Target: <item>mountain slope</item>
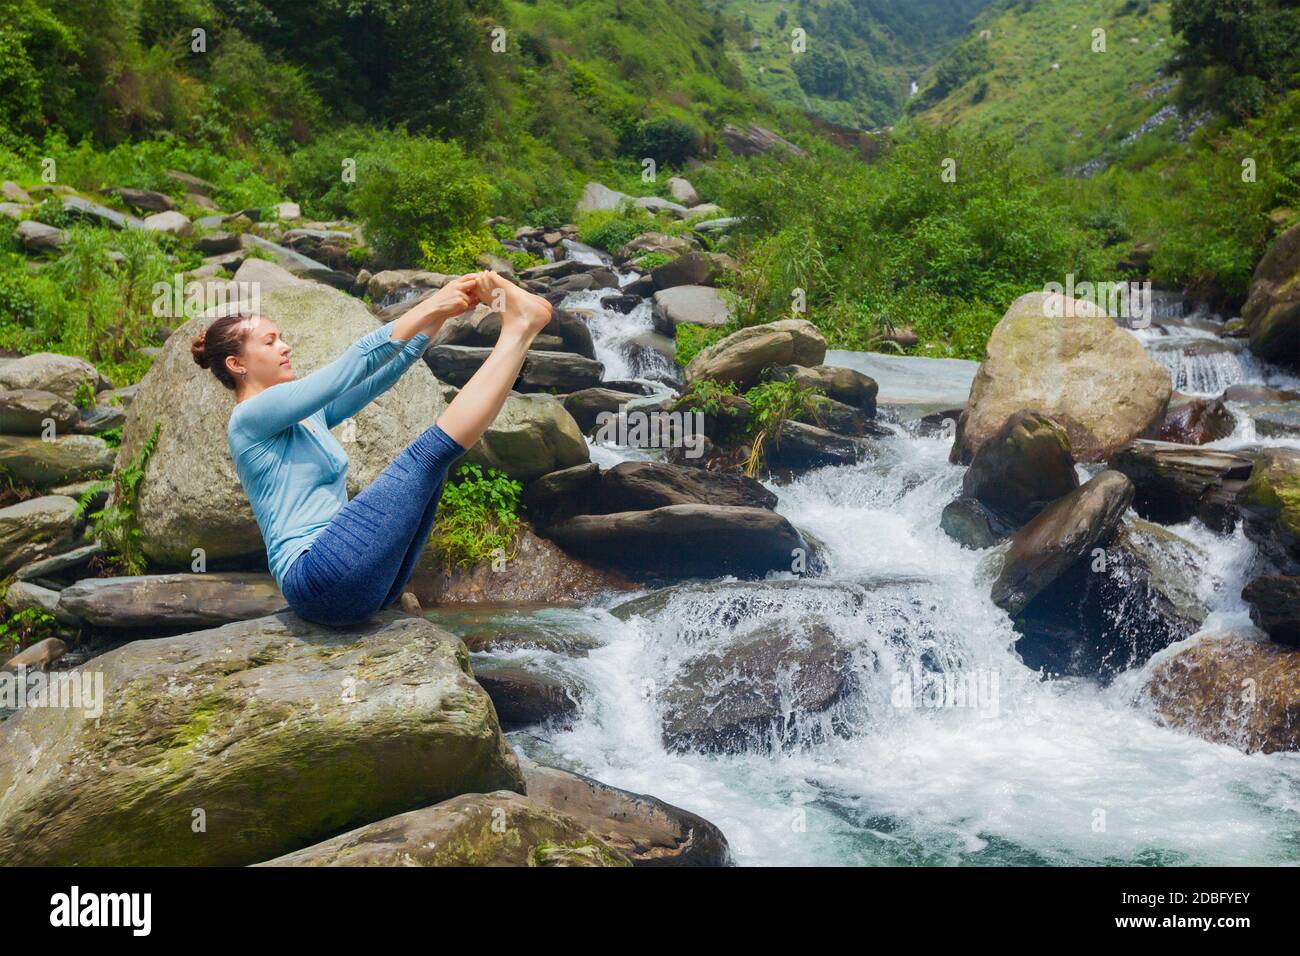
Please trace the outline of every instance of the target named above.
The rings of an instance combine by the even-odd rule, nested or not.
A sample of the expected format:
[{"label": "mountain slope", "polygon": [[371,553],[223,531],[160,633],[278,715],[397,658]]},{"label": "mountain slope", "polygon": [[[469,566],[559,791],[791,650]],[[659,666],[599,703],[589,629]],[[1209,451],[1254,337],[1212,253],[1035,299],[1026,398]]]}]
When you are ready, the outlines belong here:
[{"label": "mountain slope", "polygon": [[1150,0],[1003,0],[976,19],[970,35],[936,66],[910,112],[925,123],[955,126],[960,132],[997,133],[1039,153],[1059,169],[1093,169],[1138,150],[1161,151],[1181,130],[1172,106],[1173,80],[1161,72],[1174,50],[1169,27],[1169,3]]}]

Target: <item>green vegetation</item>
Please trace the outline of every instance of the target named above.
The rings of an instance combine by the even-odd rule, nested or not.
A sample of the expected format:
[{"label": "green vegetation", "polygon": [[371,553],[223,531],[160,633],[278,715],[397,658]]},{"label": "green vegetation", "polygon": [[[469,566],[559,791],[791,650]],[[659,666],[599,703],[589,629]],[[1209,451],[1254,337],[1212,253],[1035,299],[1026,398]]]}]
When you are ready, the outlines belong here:
[{"label": "green vegetation", "polygon": [[125,575],[140,575],[146,569],[146,559],[139,543],[140,535],[136,512],[140,485],[144,477],[147,462],[156,447],[161,427],[160,422],[155,424],[150,436],[142,445],[135,458],[125,466],[117,468],[112,478],[93,485],[78,498],[78,511],[83,514],[95,496],[107,489],[111,491],[105,507],[89,516],[93,524],[94,537],[103,545],[108,553],[108,563]]},{"label": "green vegetation", "polygon": [[443,491],[429,545],[446,568],[471,567],[485,561],[501,558],[512,560],[517,552],[521,528],[520,509],[521,484],[494,468],[489,468],[485,476],[480,465],[467,463],[460,466],[456,474],[456,480],[447,484]]},{"label": "green vegetation", "polygon": [[0,619],[0,648],[16,653],[47,638],[58,636],[60,632],[56,620],[52,615],[35,608],[28,608],[16,611],[11,610],[6,606],[5,614]]},{"label": "green vegetation", "polygon": [[700,379],[693,383],[674,404],[674,410],[698,411],[707,415],[734,414],[735,410],[726,406],[721,399],[727,396],[734,396],[738,394],[735,383],[719,383],[711,379]]},{"label": "green vegetation", "polygon": [[820,415],[816,397],[824,397],[822,390],[802,385],[790,378],[790,380],[764,382],[749,389],[744,396],[753,409],[748,427],[752,451],[744,466],[745,475],[754,476],[762,469],[768,447],[779,443],[781,429],[787,421],[809,417],[820,424]]}]

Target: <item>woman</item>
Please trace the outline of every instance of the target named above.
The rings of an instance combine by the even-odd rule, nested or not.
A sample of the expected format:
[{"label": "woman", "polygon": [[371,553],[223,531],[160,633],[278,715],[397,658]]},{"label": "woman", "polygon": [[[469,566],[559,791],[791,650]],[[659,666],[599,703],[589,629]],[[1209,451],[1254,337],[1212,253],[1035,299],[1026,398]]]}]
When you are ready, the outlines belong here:
[{"label": "woman", "polygon": [[[362,337],[334,362],[298,380],[289,362],[290,346],[266,316],[240,314],[216,320],[192,342],[193,357],[237,396],[227,429],[232,458],[263,535],[270,569],[290,607],[304,619],[332,626],[352,625],[398,600],[429,535],[449,466],[478,440],[497,415],[521,369],[531,342],[551,318],[551,305],[490,271],[458,277],[392,322]],[[419,357],[443,323],[480,303],[491,303],[501,314],[501,332],[495,348],[434,424],[411,443],[368,487],[349,502],[346,493],[347,454],[329,431],[387,390]]]}]

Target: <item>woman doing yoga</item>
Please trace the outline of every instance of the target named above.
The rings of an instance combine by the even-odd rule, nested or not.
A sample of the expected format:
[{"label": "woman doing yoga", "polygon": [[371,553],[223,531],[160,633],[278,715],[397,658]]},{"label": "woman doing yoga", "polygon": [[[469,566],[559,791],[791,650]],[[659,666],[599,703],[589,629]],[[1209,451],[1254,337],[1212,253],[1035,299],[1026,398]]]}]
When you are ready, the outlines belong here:
[{"label": "woman doing yoga", "polygon": [[[460,276],[392,322],[364,335],[333,362],[297,380],[289,362],[290,346],[266,316],[243,314],[218,319],[193,341],[194,358],[237,396],[227,429],[231,454],[265,542],[269,567],[290,607],[303,618],[335,627],[356,623],[399,599],[429,535],[449,466],[481,437],[501,409],[534,339],[551,318],[552,305],[490,271]],[[419,357],[443,323],[482,302],[501,313],[501,332],[493,351],[435,422],[400,453],[372,483],[349,502],[346,492],[347,455],[329,431],[390,388]]]}]

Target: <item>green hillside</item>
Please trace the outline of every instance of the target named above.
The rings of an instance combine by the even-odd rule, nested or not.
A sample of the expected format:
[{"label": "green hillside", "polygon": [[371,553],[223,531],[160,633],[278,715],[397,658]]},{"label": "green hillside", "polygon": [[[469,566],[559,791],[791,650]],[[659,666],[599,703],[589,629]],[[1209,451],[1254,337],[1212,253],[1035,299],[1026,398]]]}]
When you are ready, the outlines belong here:
[{"label": "green hillside", "polygon": [[[963,133],[1003,135],[1060,168],[1072,169],[1096,159],[1111,160],[1135,150],[1158,150],[1175,139],[1180,125],[1169,108],[1176,83],[1161,72],[1175,49],[1169,26],[1169,3],[1150,0],[1003,0],[977,20],[970,34],[934,68],[910,112],[928,124],[951,125]],[[1155,128],[1138,133],[1148,121]]]},{"label": "green hillside", "polygon": [[[722,0],[714,5],[734,24],[727,50],[752,88],[765,94],[775,103],[789,105],[842,125],[870,128],[895,122],[907,101],[911,86],[954,39],[964,36],[973,16],[987,6],[990,0],[851,0],[806,0],[797,4],[773,0]],[[792,49],[796,27],[806,31],[806,47],[801,53]]]}]

